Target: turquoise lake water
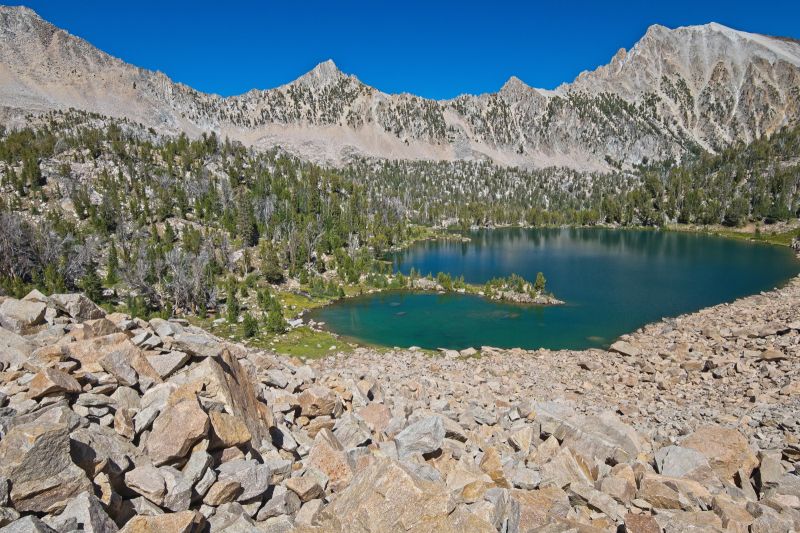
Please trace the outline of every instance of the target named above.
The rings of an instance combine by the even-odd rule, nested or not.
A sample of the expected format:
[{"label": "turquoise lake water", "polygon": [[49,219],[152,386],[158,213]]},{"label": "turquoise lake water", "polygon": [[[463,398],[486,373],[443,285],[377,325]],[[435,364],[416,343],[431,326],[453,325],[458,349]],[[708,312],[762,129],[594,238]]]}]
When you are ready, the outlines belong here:
[{"label": "turquoise lake water", "polygon": [[539,307],[497,303],[473,295],[391,292],[346,299],[312,313],[312,319],[325,322],[327,329],[363,342],[389,346],[462,349],[471,346],[580,349],[607,346],[618,336],[665,317],[675,316],[779,286],[800,272],[800,265],[789,248],[696,234],[653,231],[599,229],[512,229],[479,230],[467,233],[471,242],[425,241],[392,256],[396,268],[407,274],[412,267],[423,274],[443,272],[464,276],[468,283],[485,283],[489,278],[517,273],[532,281],[540,270],[546,276],[548,289],[567,304],[562,306]]}]

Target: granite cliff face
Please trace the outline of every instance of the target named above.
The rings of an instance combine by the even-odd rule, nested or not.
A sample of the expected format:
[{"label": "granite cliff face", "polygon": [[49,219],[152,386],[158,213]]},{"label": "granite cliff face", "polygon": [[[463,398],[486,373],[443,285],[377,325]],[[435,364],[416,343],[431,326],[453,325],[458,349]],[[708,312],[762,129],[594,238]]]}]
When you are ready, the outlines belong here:
[{"label": "granite cliff face", "polygon": [[742,32],[716,24],[673,29],[653,25],[630,51],[620,50],[610,62],[553,91],[532,88],[513,76],[497,93],[460,96],[451,100],[436,101],[408,94],[386,94],[338,70],[332,61],[324,62],[300,78],[281,87],[229,97],[201,93],[160,73],[134,67],[55,27],[27,8],[1,7],[0,12],[0,106],[6,107],[6,123],[21,112],[74,108],[134,120],[164,132],[194,135],[212,131],[257,147],[280,147],[314,161],[341,164],[353,156],[419,160],[491,160],[499,164],[530,167],[565,166],[580,169],[599,169],[683,155],[696,146],[714,151],[737,141],[747,142],[798,121],[800,114],[800,45],[796,41]]}]

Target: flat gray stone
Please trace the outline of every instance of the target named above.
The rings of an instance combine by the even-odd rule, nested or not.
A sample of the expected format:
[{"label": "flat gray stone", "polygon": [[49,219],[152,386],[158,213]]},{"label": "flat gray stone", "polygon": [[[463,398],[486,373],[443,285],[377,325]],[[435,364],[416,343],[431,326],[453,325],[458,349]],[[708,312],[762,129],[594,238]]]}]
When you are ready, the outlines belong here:
[{"label": "flat gray stone", "polygon": [[49,526],[58,531],[67,531],[70,523],[75,523],[80,530],[89,533],[115,533],[119,529],[112,519],[107,514],[100,500],[90,492],[83,492],[68,503],[63,512],[56,516],[46,520]]},{"label": "flat gray stone", "polygon": [[432,416],[420,420],[412,424],[407,427],[395,437],[398,453],[401,460],[415,453],[425,454],[432,452],[441,448],[445,434],[444,424],[439,416]]},{"label": "flat gray stone", "polygon": [[20,369],[34,350],[35,346],[31,343],[21,336],[7,329],[0,327],[0,368]]},{"label": "flat gray stone", "polygon": [[272,475],[272,472],[269,466],[260,464],[254,460],[247,460],[241,459],[224,463],[218,467],[218,480],[233,480],[238,482],[242,486],[243,490],[237,501],[246,501],[262,495],[269,487]]}]

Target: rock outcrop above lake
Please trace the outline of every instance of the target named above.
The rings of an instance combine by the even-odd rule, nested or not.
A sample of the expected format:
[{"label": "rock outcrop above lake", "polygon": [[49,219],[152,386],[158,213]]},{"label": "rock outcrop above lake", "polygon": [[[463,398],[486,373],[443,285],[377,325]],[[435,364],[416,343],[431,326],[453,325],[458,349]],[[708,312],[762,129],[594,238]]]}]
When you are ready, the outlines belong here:
[{"label": "rock outcrop above lake", "polygon": [[620,531],[796,531],[800,525],[800,278],[781,289],[650,325],[617,341],[610,351],[530,351],[481,348],[480,353],[439,357],[412,350],[379,351],[365,348],[307,363],[225,342],[181,321],[144,321],[119,314],[105,314],[82,296],[32,294],[22,300],[0,300],[0,531],[319,532],[372,531]]}]

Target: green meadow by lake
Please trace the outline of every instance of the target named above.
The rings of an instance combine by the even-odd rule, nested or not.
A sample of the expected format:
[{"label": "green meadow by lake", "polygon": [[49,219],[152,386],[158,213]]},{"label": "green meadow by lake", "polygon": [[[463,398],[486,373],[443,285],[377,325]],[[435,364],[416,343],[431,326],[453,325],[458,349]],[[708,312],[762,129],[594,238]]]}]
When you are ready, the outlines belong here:
[{"label": "green meadow by lake", "polygon": [[679,315],[779,286],[800,271],[800,264],[788,248],[697,234],[649,231],[599,229],[515,229],[478,230],[467,234],[471,242],[424,241],[392,256],[396,268],[406,274],[413,268],[422,274],[444,272],[465,276],[466,282],[480,284],[494,277],[517,273],[530,280],[541,270],[548,279],[548,288],[567,305],[547,307],[525,306],[494,302],[473,295],[389,292],[342,300],[312,313],[313,319],[325,322],[330,330],[363,342],[382,345],[460,348],[485,345],[504,347],[581,349],[606,346],[618,336],[663,317]]}]

